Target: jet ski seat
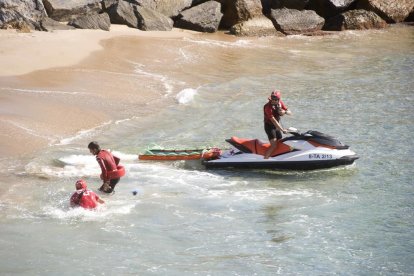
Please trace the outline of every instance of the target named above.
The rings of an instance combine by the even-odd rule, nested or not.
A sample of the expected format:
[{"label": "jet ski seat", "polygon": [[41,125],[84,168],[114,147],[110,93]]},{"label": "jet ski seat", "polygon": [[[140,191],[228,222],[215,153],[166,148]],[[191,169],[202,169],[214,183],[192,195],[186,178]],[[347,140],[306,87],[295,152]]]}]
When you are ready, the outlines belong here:
[{"label": "jet ski seat", "polygon": [[[265,155],[266,151],[270,147],[270,143],[264,142],[258,139],[251,139],[239,138],[234,136],[229,139],[225,140],[228,142],[236,148],[243,152],[248,153],[258,154],[261,155]],[[278,145],[275,151],[273,152],[272,152],[271,156],[276,156],[287,152],[292,151],[292,148],[289,146],[280,141],[278,141]]]}]

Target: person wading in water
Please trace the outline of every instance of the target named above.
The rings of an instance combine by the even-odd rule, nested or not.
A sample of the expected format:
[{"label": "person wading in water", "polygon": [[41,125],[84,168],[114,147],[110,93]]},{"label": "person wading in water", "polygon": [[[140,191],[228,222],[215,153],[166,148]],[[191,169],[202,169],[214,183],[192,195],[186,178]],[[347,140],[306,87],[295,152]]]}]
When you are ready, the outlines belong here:
[{"label": "person wading in water", "polygon": [[90,153],[96,156],[96,159],[101,169],[101,174],[100,176],[103,181],[103,183],[99,190],[106,193],[110,193],[114,192],[114,188],[120,180],[120,176],[121,177],[125,175],[125,171],[124,167],[119,165],[120,159],[108,151],[106,150],[102,150],[97,142],[93,141],[94,142],[90,142],[88,146]]}]

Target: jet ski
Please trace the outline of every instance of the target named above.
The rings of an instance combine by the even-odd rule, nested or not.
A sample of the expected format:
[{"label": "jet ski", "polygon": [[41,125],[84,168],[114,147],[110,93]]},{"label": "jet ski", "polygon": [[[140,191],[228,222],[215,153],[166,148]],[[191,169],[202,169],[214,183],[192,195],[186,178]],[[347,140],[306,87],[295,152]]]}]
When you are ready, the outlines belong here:
[{"label": "jet ski", "polygon": [[288,131],[290,135],[279,140],[277,147],[269,159],[264,159],[265,151],[270,147],[270,143],[263,142],[258,139],[248,139],[233,137],[225,141],[231,144],[234,148],[224,151],[217,157],[210,159],[203,160],[203,164],[208,168],[242,168],[265,169],[304,170],[310,170],[330,168],[338,166],[349,165],[359,158],[356,153],[349,149],[349,146],[344,144],[335,137],[316,131],[311,130],[301,133],[296,128],[289,128]]}]

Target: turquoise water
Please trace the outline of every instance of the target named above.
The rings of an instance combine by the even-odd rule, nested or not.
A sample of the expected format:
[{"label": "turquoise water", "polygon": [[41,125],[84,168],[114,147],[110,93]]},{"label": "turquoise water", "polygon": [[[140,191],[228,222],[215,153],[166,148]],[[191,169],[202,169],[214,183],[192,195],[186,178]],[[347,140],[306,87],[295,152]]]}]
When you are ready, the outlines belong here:
[{"label": "turquoise water", "polygon": [[[276,275],[413,275],[414,268],[413,181],[414,149],[411,141],[414,130],[413,96],[414,84],[414,28],[399,26],[380,31],[342,33],[334,36],[218,40],[214,35],[164,41],[157,44],[158,57],[139,58],[129,52],[105,65],[103,69],[83,68],[82,75],[73,69],[74,80],[55,90],[76,91],[86,83],[89,88],[115,68],[126,74],[113,76],[113,81],[137,83],[141,89],[156,89],[160,94],[159,100],[136,108],[117,106],[120,116],[101,125],[55,142],[35,157],[31,155],[1,162],[8,181],[6,190],[0,201],[0,274],[85,275]],[[307,172],[220,170],[206,170],[197,162],[142,162],[136,156],[153,143],[166,147],[187,148],[205,146],[228,147],[224,140],[232,136],[266,138],[262,124],[262,108],[272,88],[282,89],[282,97],[294,114],[282,121],[285,127],[292,126],[304,131],[311,129],[334,135],[350,146],[361,158],[351,167]],[[127,169],[127,176],[117,185],[115,196],[104,196],[107,203],[95,212],[69,208],[68,201],[76,179],[83,176],[94,190],[99,187],[99,168],[85,147],[90,140],[97,140],[105,147],[113,149]],[[124,44],[127,38],[120,38],[110,44],[115,47]],[[63,68],[53,70],[59,74],[73,70]],[[129,47],[135,45],[134,40],[128,39]]]}]

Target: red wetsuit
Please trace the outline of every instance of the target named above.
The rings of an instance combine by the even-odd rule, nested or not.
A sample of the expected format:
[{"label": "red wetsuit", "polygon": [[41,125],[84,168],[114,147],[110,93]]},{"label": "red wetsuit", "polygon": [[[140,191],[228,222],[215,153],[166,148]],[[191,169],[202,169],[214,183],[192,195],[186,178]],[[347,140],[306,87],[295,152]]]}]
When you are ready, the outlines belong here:
[{"label": "red wetsuit", "polygon": [[94,193],[93,191],[86,189],[81,189],[83,190],[78,190],[71,196],[70,201],[71,206],[80,206],[86,209],[93,209],[97,207],[98,203],[99,196]]},{"label": "red wetsuit", "polygon": [[120,159],[114,156],[109,152],[105,150],[100,150],[98,154],[96,155],[96,159],[100,167],[102,172],[101,177],[104,182],[108,181],[115,178],[111,178],[108,174],[108,172],[116,171],[117,170],[117,166],[120,160]]},{"label": "red wetsuit", "polygon": [[[279,115],[277,106],[271,104],[271,101],[269,101],[269,102],[265,104],[263,108],[264,110],[264,121],[266,124],[273,125],[273,124],[271,121],[271,117],[274,117],[279,123],[280,119],[280,115]],[[282,100],[279,100],[280,108],[281,109],[286,111],[288,109],[285,105]]]}]

